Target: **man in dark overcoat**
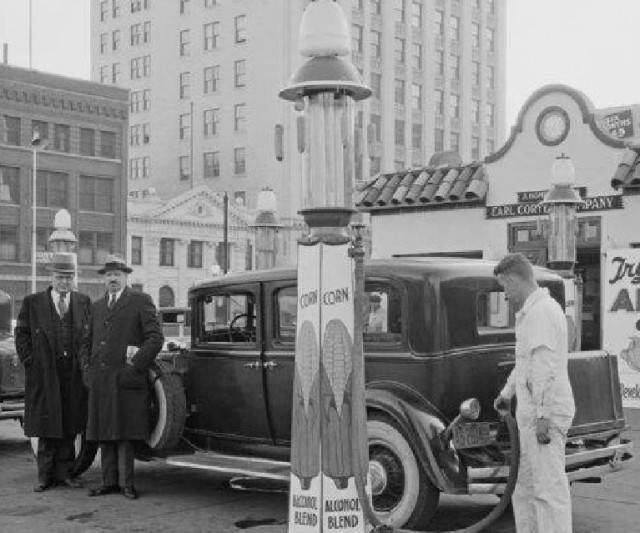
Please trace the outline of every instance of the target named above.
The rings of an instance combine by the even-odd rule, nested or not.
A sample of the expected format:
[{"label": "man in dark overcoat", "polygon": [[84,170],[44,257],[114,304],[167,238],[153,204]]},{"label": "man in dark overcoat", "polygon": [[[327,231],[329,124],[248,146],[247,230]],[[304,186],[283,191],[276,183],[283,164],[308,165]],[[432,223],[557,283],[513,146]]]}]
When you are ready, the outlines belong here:
[{"label": "man in dark overcoat", "polygon": [[149,434],[148,397],[148,371],[162,347],[163,338],[155,307],[149,295],[132,290],[126,286],[128,274],[132,271],[119,256],[108,256],[104,267],[98,272],[104,275],[106,290],[105,296],[93,303],[89,333],[82,349],[83,370],[89,391],[86,440],[98,441],[100,445],[103,483],[90,491],[89,496],[98,496],[118,492],[131,499],[138,498],[134,483],[134,442],[148,439]]},{"label": "man in dark overcoat", "polygon": [[35,492],[42,492],[60,483],[77,489],[82,484],[72,475],[75,456],[74,442],[76,435],[84,430],[86,419],[86,393],[82,380],[79,352],[82,339],[87,332],[90,309],[90,297],[73,290],[75,274],[75,254],[61,253],[53,255],[51,266],[51,285],[47,290],[30,295],[24,299],[15,328],[15,343],[18,356],[25,367],[25,403],[24,432],[27,437],[38,437],[37,458],[38,481],[34,488]]}]

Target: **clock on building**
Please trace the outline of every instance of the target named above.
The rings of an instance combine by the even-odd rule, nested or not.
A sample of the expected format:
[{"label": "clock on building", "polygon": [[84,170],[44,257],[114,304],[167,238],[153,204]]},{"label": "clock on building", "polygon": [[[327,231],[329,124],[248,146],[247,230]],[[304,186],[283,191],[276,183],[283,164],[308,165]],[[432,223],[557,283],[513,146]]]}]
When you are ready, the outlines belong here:
[{"label": "clock on building", "polygon": [[570,126],[570,121],[567,112],[561,107],[556,106],[550,107],[543,110],[538,117],[536,123],[536,133],[539,140],[542,144],[549,146],[554,146],[559,144],[565,140],[568,134]]}]

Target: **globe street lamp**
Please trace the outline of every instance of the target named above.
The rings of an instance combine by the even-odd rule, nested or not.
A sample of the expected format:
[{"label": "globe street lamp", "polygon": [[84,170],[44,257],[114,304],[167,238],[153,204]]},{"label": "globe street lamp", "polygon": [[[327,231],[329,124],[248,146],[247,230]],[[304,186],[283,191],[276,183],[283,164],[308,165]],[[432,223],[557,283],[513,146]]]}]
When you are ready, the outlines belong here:
[{"label": "globe street lamp", "polygon": [[276,266],[277,253],[277,237],[278,231],[282,226],[277,217],[277,210],[276,197],[274,191],[267,187],[259,192],[257,200],[257,214],[255,220],[250,226],[256,228],[256,268],[259,270],[273,268]]}]

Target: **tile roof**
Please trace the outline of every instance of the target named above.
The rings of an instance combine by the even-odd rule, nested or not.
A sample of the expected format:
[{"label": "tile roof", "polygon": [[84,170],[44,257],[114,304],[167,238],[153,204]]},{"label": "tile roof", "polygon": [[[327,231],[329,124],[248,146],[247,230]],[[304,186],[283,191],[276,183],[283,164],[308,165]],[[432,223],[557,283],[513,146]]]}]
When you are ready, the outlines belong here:
[{"label": "tile roof", "polygon": [[611,181],[612,188],[617,189],[621,188],[624,189],[635,187],[640,188],[640,145],[630,145],[625,151]]},{"label": "tile roof", "polygon": [[458,205],[475,205],[484,203],[488,186],[486,168],[478,162],[472,164],[460,166],[426,167],[379,175],[362,186],[356,197],[356,206],[363,211],[372,211],[393,208],[420,207],[454,207]]}]

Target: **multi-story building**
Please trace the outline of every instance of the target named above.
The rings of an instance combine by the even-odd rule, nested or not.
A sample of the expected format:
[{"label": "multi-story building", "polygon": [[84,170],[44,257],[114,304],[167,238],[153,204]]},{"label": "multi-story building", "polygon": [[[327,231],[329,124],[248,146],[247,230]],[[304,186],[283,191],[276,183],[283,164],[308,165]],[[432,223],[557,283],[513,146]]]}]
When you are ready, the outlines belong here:
[{"label": "multi-story building", "polygon": [[[97,271],[109,252],[125,253],[127,184],[125,162],[127,158],[126,140],[128,109],[128,91],[121,88],[0,64],[0,288],[12,296],[16,315],[23,297],[31,291],[33,176],[34,149],[36,165],[36,242],[38,252],[45,251],[55,215],[59,209],[67,209],[71,213],[72,230],[78,238],[79,289],[94,297],[102,293],[103,287]],[[49,279],[43,263],[37,265],[37,290],[45,289]],[[37,129],[41,143],[35,148],[31,144]]]},{"label": "multi-story building", "polygon": [[[298,31],[305,2],[238,0],[93,0],[91,16],[91,73],[93,80],[131,88],[130,153],[129,169],[130,190],[152,187],[165,199],[202,183],[254,205],[259,190],[266,185],[275,189],[282,217],[294,216],[300,205],[300,159],[296,145],[295,112],[292,105],[279,99],[278,94],[304,59],[298,53]],[[435,151],[459,150],[464,160],[478,159],[493,151],[504,135],[505,0],[340,0],[352,27],[353,59],[374,96],[358,105],[355,122],[356,180],[364,180],[379,172],[425,164]],[[274,151],[274,130],[277,124],[284,127],[284,158],[277,162]]]}]

